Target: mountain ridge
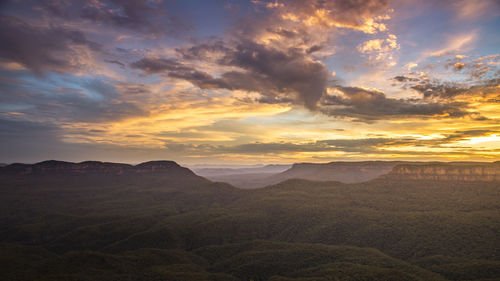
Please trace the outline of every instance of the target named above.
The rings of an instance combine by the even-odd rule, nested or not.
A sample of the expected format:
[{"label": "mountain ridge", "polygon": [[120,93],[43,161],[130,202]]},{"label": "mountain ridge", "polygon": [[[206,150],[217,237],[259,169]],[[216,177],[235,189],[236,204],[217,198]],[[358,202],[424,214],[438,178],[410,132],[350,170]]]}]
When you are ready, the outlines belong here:
[{"label": "mountain ridge", "polygon": [[79,163],[55,160],[48,160],[32,164],[15,163],[0,168],[0,174],[21,175],[49,174],[54,173],[77,174],[96,173],[120,175],[127,173],[146,173],[173,172],[196,175],[192,171],[187,168],[181,166],[175,162],[166,160],[158,161],[150,161],[134,165],[119,163],[95,161],[84,161]]}]

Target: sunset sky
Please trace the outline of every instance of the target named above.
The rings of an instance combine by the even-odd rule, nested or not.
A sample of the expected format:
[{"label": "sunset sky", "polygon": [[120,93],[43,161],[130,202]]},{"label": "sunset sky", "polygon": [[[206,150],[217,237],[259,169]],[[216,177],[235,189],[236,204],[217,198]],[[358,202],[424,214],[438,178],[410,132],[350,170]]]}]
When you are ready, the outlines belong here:
[{"label": "sunset sky", "polygon": [[8,0],[0,2],[0,162],[35,162],[48,159],[73,161],[94,160],[135,163],[160,159],[174,160],[184,164],[238,164],[348,161],[386,159],[455,161],[459,160],[492,161],[500,160],[500,4],[498,0],[422,1],[355,0],[269,1],[203,0],[199,1],[141,0]]}]

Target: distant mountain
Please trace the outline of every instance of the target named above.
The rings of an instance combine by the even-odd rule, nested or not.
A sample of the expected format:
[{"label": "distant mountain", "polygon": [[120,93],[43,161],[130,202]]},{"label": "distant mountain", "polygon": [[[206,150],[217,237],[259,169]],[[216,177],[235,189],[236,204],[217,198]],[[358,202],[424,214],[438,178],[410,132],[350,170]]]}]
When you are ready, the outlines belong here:
[{"label": "distant mountain", "polygon": [[293,164],[289,169],[274,174],[266,173],[233,174],[212,176],[205,176],[213,181],[220,181],[227,182],[239,188],[258,188],[278,183],[290,179],[304,179],[316,181],[338,181],[346,183],[353,183],[367,181],[378,177],[389,172],[397,165],[411,162],[397,161],[366,161],[362,162],[341,162],[319,163],[299,163]]},{"label": "distant mountain", "polygon": [[33,164],[23,164],[17,163],[8,165],[0,168],[0,175],[36,175],[59,174],[103,174],[118,175],[127,174],[150,173],[166,173],[178,175],[187,175],[195,177],[197,176],[190,170],[179,165],[173,161],[152,161],[139,164],[135,166],[127,164],[95,161],[88,161],[77,163],[53,160],[49,160]]},{"label": "distant mountain", "polygon": [[289,179],[303,179],[315,181],[336,181],[346,183],[355,183],[364,182],[381,177],[397,178],[401,180],[408,179],[449,180],[486,181],[498,180],[499,176],[499,172],[500,162],[489,163],[487,162],[418,162],[396,161],[365,161],[361,162],[341,162],[319,163],[294,163],[290,169],[277,173],[248,173],[212,175],[206,175],[210,180],[217,181],[226,182],[240,188],[248,189],[259,188],[279,183]]},{"label": "distant mountain", "polygon": [[254,174],[271,174],[283,172],[291,167],[291,165],[282,165],[277,164],[273,165],[268,165],[260,167],[238,168],[194,168],[193,171],[197,174],[201,176],[209,178],[212,177],[216,177],[233,175]]},{"label": "distant mountain", "polygon": [[478,182],[485,181],[489,182],[496,181],[500,181],[500,162],[491,163],[473,163],[469,162],[441,163],[413,164],[404,164],[395,166],[390,173],[381,177],[387,179],[410,180],[430,180],[453,181],[465,181]]},{"label": "distant mountain", "polygon": [[3,167],[9,165],[5,163],[0,163],[0,167]]},{"label": "distant mountain", "polygon": [[288,179],[296,178],[320,181],[338,181],[346,183],[351,183],[367,181],[389,172],[397,165],[408,162],[396,161],[365,161],[363,162],[341,162],[319,163],[299,163],[295,164],[288,170],[272,177],[272,181],[279,182]]}]

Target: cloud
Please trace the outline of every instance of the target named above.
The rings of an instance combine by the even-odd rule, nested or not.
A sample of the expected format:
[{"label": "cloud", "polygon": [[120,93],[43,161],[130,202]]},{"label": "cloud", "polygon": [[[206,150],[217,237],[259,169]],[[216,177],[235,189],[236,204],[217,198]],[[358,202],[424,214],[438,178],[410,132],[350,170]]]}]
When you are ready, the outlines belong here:
[{"label": "cloud", "polygon": [[454,69],[458,71],[462,70],[465,66],[465,64],[460,62],[457,62],[453,64]]},{"label": "cloud", "polygon": [[[217,158],[226,159],[234,155],[243,160],[242,155],[251,155],[267,157],[274,155],[293,155],[302,153],[314,155],[321,155],[332,152],[342,155],[378,155],[382,156],[407,155],[426,155],[431,156],[437,153],[431,149],[440,149],[439,154],[464,156],[468,155],[481,154],[482,150],[477,149],[467,146],[467,140],[477,138],[500,134],[498,127],[484,128],[472,128],[468,130],[459,130],[446,133],[432,139],[424,139],[412,137],[390,137],[329,139],[297,143],[288,141],[282,142],[257,142],[232,145],[225,144],[221,145],[206,143],[195,144],[186,142],[165,141],[162,148],[139,148],[132,146],[124,146],[116,142],[110,143],[71,143],[62,139],[67,139],[67,132],[54,124],[21,120],[0,118],[0,156],[3,162],[8,162],[13,160],[29,162],[52,158],[80,161],[91,159],[114,159],[114,161],[129,161],[138,157],[145,159],[157,157],[193,157],[212,160]],[[102,130],[92,129],[88,134],[105,132]],[[465,146],[453,146],[466,140]],[[138,136],[130,133],[127,137],[135,138]],[[418,147],[426,147],[427,149],[414,149]]]},{"label": "cloud", "polygon": [[430,102],[419,99],[402,99],[388,98],[383,92],[356,87],[351,87],[337,86],[332,93],[324,96],[321,102],[320,111],[328,115],[338,117],[349,117],[357,119],[358,121],[369,122],[377,120],[407,117],[417,117],[421,118],[430,117],[443,117],[452,118],[463,117],[469,114],[467,110],[467,104],[462,102],[448,102],[444,103],[434,102]]},{"label": "cloud", "polygon": [[164,6],[162,1],[136,0],[77,0],[73,1],[53,0],[37,0],[40,6],[46,13],[52,17],[62,18],[66,21],[86,20],[94,23],[107,25],[113,27],[157,35],[168,34],[178,34],[189,29],[188,25],[185,18],[181,19]]},{"label": "cloud", "polygon": [[227,53],[231,52],[231,48],[226,46],[225,42],[219,39],[220,40],[210,41],[204,42],[187,47],[181,48],[176,48],[176,52],[180,54],[183,59],[189,60],[193,60],[216,61],[222,57]]},{"label": "cloud", "polygon": [[[451,100],[452,97],[467,94],[475,95],[495,92],[495,79],[474,87],[463,87],[454,83],[443,83],[418,76],[397,76],[392,79],[403,84],[405,88],[410,88],[421,94],[423,98],[388,98],[383,92],[358,87],[336,86],[331,85],[335,81],[330,81],[327,67],[311,58],[306,52],[295,49],[280,50],[247,40],[239,42],[225,43],[218,41],[212,44],[204,43],[186,48],[180,48],[176,51],[184,61],[184,64],[175,59],[155,58],[144,58],[132,64],[132,67],[140,69],[149,74],[163,73],[170,77],[186,80],[203,89],[218,89],[241,90],[261,93],[261,97],[253,100],[262,103],[283,103],[302,104],[312,111],[317,111],[327,115],[342,118],[348,117],[358,121],[369,122],[399,118],[462,118],[468,116],[478,120],[484,117],[466,100]],[[195,58],[201,58],[220,67],[232,67],[236,70],[222,72],[218,77],[198,70],[193,66],[186,64],[198,62]],[[333,91],[333,94],[327,94],[327,88]]]},{"label": "cloud", "polygon": [[[430,79],[425,77],[397,76],[393,78],[393,80],[402,83],[404,88],[410,88],[421,94],[424,99],[432,99],[445,101],[454,100],[468,103],[471,102],[471,98],[481,98],[483,103],[488,99],[498,95],[498,85],[500,85],[500,78],[496,77],[491,79],[477,79],[467,84],[443,81],[436,79]],[[464,65],[460,70],[471,67],[468,65]],[[454,63],[453,66],[455,68]]]},{"label": "cloud", "polygon": [[288,96],[291,94],[295,96],[307,107],[312,109],[315,108],[317,102],[325,92],[329,76],[329,72],[325,65],[320,62],[313,60],[301,51],[289,50],[281,51],[251,42],[243,42],[236,46],[234,51],[227,54],[222,60],[223,64],[240,67],[246,70],[246,73],[257,81],[262,81],[266,85],[272,86],[261,92],[266,93],[266,90],[275,95],[284,94]]},{"label": "cloud", "polygon": [[110,82],[104,81],[97,79],[82,79],[82,81],[71,83],[67,86],[45,87],[39,87],[27,84],[14,85],[8,81],[0,82],[0,86],[3,90],[3,94],[0,97],[0,103],[4,109],[10,109],[9,112],[14,112],[22,115],[26,119],[57,123],[68,122],[87,122],[91,123],[121,120],[132,117],[145,115],[146,113],[143,109],[131,101],[128,101],[118,93],[114,85]]},{"label": "cloud", "polygon": [[327,1],[315,0],[309,1],[289,0],[287,1],[277,1],[278,5],[266,5],[267,8],[274,10],[275,14],[284,19],[296,22],[300,22],[308,26],[321,26],[331,28],[333,27],[355,29],[367,33],[375,33],[378,31],[384,31],[387,27],[381,22],[389,17],[385,14],[389,7],[389,1],[383,0],[362,0],[358,1],[352,0],[341,0]]},{"label": "cloud", "polygon": [[224,79],[217,79],[205,72],[199,71],[192,67],[183,64],[172,59],[158,58],[142,58],[142,59],[131,64],[131,68],[139,69],[149,74],[166,73],[169,77],[186,80],[203,89],[220,88],[235,89],[235,87],[225,82]]},{"label": "cloud", "polygon": [[450,99],[456,96],[464,94],[468,92],[468,88],[463,88],[459,86],[452,83],[445,83],[443,84],[439,83],[426,82],[420,83],[411,87],[413,89],[422,94],[424,98],[433,98]]},{"label": "cloud", "polygon": [[496,133],[496,134],[500,133],[500,131],[498,130],[484,129],[468,129],[470,130],[456,131],[451,134],[446,135],[445,139],[440,140],[440,143],[443,144],[453,142],[466,140],[470,138],[486,136],[488,136]]},{"label": "cloud", "polygon": [[[173,150],[181,150],[185,153],[196,155],[238,154],[245,155],[251,154],[258,155],[288,154],[299,153],[319,153],[338,152],[352,154],[393,155],[397,154],[404,155],[431,155],[437,153],[429,150],[416,150],[415,147],[424,147],[438,149],[447,149],[447,151],[441,151],[441,153],[463,155],[478,153],[482,151],[467,146],[453,147],[453,145],[460,141],[467,141],[471,138],[482,137],[500,133],[500,130],[482,129],[473,129],[471,130],[457,131],[446,134],[442,137],[438,137],[431,139],[424,139],[412,137],[395,137],[391,138],[385,137],[367,138],[328,139],[301,143],[285,142],[260,142],[248,143],[237,145],[189,145],[173,142],[167,142],[165,146]],[[460,148],[460,151],[453,151],[454,148]]]},{"label": "cloud", "polygon": [[228,153],[256,154],[263,153],[267,154],[293,152],[291,153],[310,152],[335,152],[358,153],[382,153],[379,148],[386,146],[394,146],[407,145],[411,143],[412,139],[375,138],[367,138],[363,139],[338,139],[322,140],[306,143],[299,144],[288,142],[255,143],[246,144],[229,147],[219,147],[223,152]]},{"label": "cloud", "polygon": [[362,53],[383,52],[388,52],[392,50],[397,49],[399,48],[399,44],[397,42],[397,36],[393,34],[389,34],[387,39],[375,39],[367,41],[359,45],[358,45],[357,49]]},{"label": "cloud", "polygon": [[94,51],[100,50],[100,45],[87,39],[83,33],[77,30],[57,26],[41,27],[37,27],[12,16],[0,15],[0,47],[0,58],[10,61],[18,63],[34,71],[39,74],[47,70],[58,72],[62,72],[74,69],[78,67],[75,57],[78,57],[78,51],[75,47],[82,46]]},{"label": "cloud", "polygon": [[377,51],[382,49],[382,45],[384,41],[380,39],[375,39],[364,42],[363,44],[362,44],[358,46],[358,50],[363,53],[365,53],[373,51]]},{"label": "cloud", "polygon": [[140,69],[150,74],[164,72],[170,77],[182,79],[189,81],[201,88],[223,88],[233,90],[257,91],[265,97],[260,101],[269,100],[284,100],[283,97],[293,98],[308,108],[313,109],[325,91],[329,75],[328,69],[320,62],[312,60],[306,53],[295,49],[287,50],[280,50],[250,41],[243,41],[233,46],[209,45],[202,45],[178,50],[184,59],[190,59],[196,54],[202,54],[207,55],[214,50],[223,54],[216,61],[217,65],[238,68],[242,71],[230,71],[222,73],[219,78],[215,78],[211,75],[171,59],[159,58],[145,58],[133,63],[131,67]]},{"label": "cloud", "polygon": [[[131,64],[131,68],[140,69],[148,74],[161,74],[171,78],[186,80],[203,89],[219,89],[240,90],[259,93],[261,97],[253,100],[262,103],[287,103],[300,104],[311,110],[317,110],[318,103],[324,95],[332,77],[327,67],[320,61],[318,57],[331,55],[333,51],[328,47],[332,29],[342,28],[372,33],[387,29],[382,22],[390,18],[387,14],[389,5],[387,0],[338,1],[292,1],[274,2],[252,1],[267,12],[257,15],[258,19],[252,18],[243,19],[224,39],[211,39],[189,46],[176,49],[178,58],[171,58],[147,56]],[[383,56],[392,59],[388,52],[398,47],[395,35],[390,34],[388,38],[383,40]]]},{"label": "cloud", "polygon": [[451,59],[448,59],[445,65],[446,68],[451,68],[455,71],[470,75],[470,79],[476,81],[483,78],[488,77],[490,78],[500,76],[500,57],[499,53],[494,55],[490,55],[479,57],[467,57],[460,55],[455,56]]},{"label": "cloud", "polygon": [[457,12],[457,18],[460,20],[477,20],[500,15],[500,3],[495,0],[478,0],[474,1],[462,0],[453,2],[452,6]]},{"label": "cloud", "polygon": [[368,56],[369,60],[369,64],[373,65],[376,64],[384,64],[387,66],[393,66],[396,64],[394,61],[393,51],[398,50],[400,47],[397,41],[397,36],[393,34],[389,34],[386,39],[375,39],[367,41],[357,46],[358,51]]},{"label": "cloud", "polygon": [[[416,73],[412,72],[406,75],[393,76],[392,80],[400,84],[403,89],[413,89],[426,100],[433,100],[437,102],[445,102],[454,101],[467,103],[471,107],[475,107],[479,109],[483,106],[489,103],[495,103],[499,96],[498,88],[500,84],[500,55],[496,54],[478,57],[474,56],[456,55],[446,60],[440,64],[436,64],[432,67],[442,69],[449,72],[442,72],[439,79],[434,77],[435,75],[429,75],[423,72]],[[444,77],[450,77],[447,81]]]},{"label": "cloud", "polygon": [[125,67],[125,64],[117,60],[107,60],[105,59],[104,61],[111,64],[115,64],[123,68]]},{"label": "cloud", "polygon": [[459,52],[464,52],[476,41],[477,37],[476,31],[468,34],[455,35],[449,38],[445,46],[440,48],[436,50],[431,50],[424,52],[424,56],[429,57],[438,57],[446,55],[455,54]]}]

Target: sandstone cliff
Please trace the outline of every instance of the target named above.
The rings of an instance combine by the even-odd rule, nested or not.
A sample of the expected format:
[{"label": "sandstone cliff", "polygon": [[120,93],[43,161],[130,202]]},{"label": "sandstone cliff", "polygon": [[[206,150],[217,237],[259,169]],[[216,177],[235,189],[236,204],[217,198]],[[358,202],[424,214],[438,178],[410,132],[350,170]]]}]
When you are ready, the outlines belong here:
[{"label": "sandstone cliff", "polygon": [[422,164],[404,164],[395,166],[389,174],[382,177],[386,178],[393,178],[417,180],[434,180],[457,181],[500,181],[500,162],[496,162],[492,163],[444,163]]}]

